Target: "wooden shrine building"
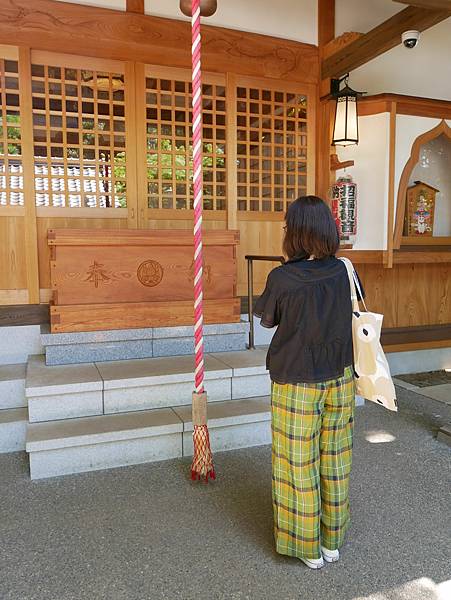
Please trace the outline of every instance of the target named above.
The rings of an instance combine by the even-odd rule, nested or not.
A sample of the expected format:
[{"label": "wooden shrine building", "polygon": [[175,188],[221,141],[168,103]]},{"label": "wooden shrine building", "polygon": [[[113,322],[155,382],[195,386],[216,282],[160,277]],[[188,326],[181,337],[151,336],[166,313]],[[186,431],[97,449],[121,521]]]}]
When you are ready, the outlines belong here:
[{"label": "wooden shrine building", "polygon": [[[144,1],[128,0],[121,10],[50,0],[0,0],[0,325],[48,323],[50,304],[55,331],[64,331],[64,321],[79,330],[174,324],[169,303],[176,302],[189,323],[190,234],[193,222],[190,131],[190,29],[187,20],[153,16],[151,1],[144,15]],[[402,94],[387,88],[359,99],[360,145],[336,151],[330,146],[335,107],[329,81],[361,67],[399,44],[406,25],[421,32],[446,21],[451,12],[434,2],[395,7],[396,12],[365,32],[335,35],[334,0],[318,0],[318,44],[215,26],[206,20],[203,29],[203,111],[204,220],[207,244],[206,273],[209,322],[236,321],[246,309],[247,281],[246,255],[280,255],[286,206],[301,194],[317,194],[329,199],[329,188],[346,161],[358,187],[358,234],[353,248],[343,250],[358,266],[373,310],[384,313],[384,343],[388,351],[442,348],[451,344],[451,303],[449,299],[451,240],[449,217],[451,186],[441,182],[442,205],[434,223],[446,223],[429,237],[403,235],[407,190],[427,145],[440,138],[449,161],[451,99]],[[273,262],[255,262],[254,289],[258,295]],[[146,258],[145,244],[160,248],[153,263]],[[148,301],[157,302],[158,311],[149,314]],[[164,269],[166,288],[157,288]],[[88,309],[89,323],[79,324]]]}]

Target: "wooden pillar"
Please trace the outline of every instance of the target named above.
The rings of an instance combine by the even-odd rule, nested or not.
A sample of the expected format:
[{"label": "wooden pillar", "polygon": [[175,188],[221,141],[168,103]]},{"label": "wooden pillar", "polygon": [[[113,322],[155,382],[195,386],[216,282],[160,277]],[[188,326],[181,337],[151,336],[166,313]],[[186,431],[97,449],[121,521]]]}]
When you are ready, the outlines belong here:
[{"label": "wooden pillar", "polygon": [[136,162],[137,213],[137,228],[148,228],[148,193],[147,162],[146,112],[146,76],[144,63],[135,63],[135,126]]},{"label": "wooden pillar", "polygon": [[319,106],[317,122],[317,161],[316,194],[325,200],[328,200],[328,194],[332,180],[335,174],[331,172],[331,158],[332,148],[331,144],[333,123],[335,106],[334,101],[325,99],[319,101]]},{"label": "wooden pillar", "polygon": [[334,39],[335,35],[335,0],[318,0],[318,45],[320,49],[326,44]]},{"label": "wooden pillar", "polygon": [[395,185],[395,161],[396,139],[396,102],[392,102],[390,106],[389,146],[389,159],[388,188],[388,207],[387,230],[387,249],[384,262],[385,266],[389,268],[393,268],[393,264],[394,218],[394,207]]},{"label": "wooden pillar", "polygon": [[144,14],[144,0],[126,0],[126,10],[127,12],[131,12],[139,14]]},{"label": "wooden pillar", "polygon": [[333,119],[333,101],[325,99],[320,99],[325,90],[329,91],[330,87],[330,79],[321,82],[321,64],[323,56],[323,50],[325,45],[334,39],[335,35],[335,0],[318,0],[318,40],[320,64],[319,83],[319,99],[316,123],[316,138],[317,142],[316,159],[316,194],[327,201],[331,179],[330,161],[331,149],[331,130]]},{"label": "wooden pillar", "polygon": [[226,161],[227,170],[226,174],[227,180],[227,229],[237,229],[238,225],[237,218],[237,142],[236,115],[237,110],[236,81],[236,75],[227,72],[226,79],[226,97],[227,101],[226,122],[226,133],[227,163]]},{"label": "wooden pillar", "polygon": [[19,47],[19,85],[20,107],[21,137],[23,174],[23,184],[25,215],[25,247],[28,304],[38,304],[40,300],[37,232],[36,211],[34,165],[33,122],[31,76],[31,48]]},{"label": "wooden pillar", "polygon": [[137,115],[136,104],[136,87],[135,66],[135,62],[125,62],[125,126],[127,134],[126,137],[126,171],[127,201],[127,228],[136,230],[138,221],[138,199],[140,195],[138,188],[137,161],[136,120]]}]

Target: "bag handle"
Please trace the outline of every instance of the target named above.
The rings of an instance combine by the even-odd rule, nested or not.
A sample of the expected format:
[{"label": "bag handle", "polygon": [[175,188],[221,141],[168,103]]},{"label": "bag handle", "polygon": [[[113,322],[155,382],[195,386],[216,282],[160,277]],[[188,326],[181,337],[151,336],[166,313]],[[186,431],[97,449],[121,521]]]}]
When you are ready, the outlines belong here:
[{"label": "bag handle", "polygon": [[360,297],[363,305],[366,311],[368,312],[363,296],[359,281],[355,272],[352,262],[348,258],[342,257],[338,257],[345,265],[347,271],[350,284],[351,298],[353,308],[353,312],[359,312],[359,306],[357,292],[358,291]]}]

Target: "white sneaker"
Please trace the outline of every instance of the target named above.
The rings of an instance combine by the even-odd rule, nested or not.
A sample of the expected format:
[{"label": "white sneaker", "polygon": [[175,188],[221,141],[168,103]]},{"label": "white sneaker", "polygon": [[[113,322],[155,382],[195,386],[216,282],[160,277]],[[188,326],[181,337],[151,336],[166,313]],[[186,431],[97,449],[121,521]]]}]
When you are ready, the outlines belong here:
[{"label": "white sneaker", "polygon": [[338,549],[334,550],[330,550],[322,546],[321,545],[321,549],[324,560],[330,563],[335,562],[339,560],[339,551]]},{"label": "white sneaker", "polygon": [[319,569],[323,567],[324,567],[324,561],[322,557],[318,559],[312,559],[302,558],[300,559],[305,565],[311,569]]}]

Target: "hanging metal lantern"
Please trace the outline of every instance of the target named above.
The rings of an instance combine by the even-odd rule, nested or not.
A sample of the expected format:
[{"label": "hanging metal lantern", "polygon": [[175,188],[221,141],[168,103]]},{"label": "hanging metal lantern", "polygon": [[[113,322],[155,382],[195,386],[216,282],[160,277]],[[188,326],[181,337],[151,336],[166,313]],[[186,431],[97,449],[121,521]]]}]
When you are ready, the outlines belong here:
[{"label": "hanging metal lantern", "polygon": [[[217,0],[201,0],[200,4],[201,16],[206,17],[212,16],[216,12],[217,8]],[[192,0],[180,0],[180,9],[185,16],[192,17]]]},{"label": "hanging metal lantern", "polygon": [[337,95],[333,140],[333,145],[349,146],[348,145],[358,144],[358,126],[357,103],[357,93],[347,86]]},{"label": "hanging metal lantern", "polygon": [[[336,99],[336,106],[332,145],[337,146],[345,146],[357,144],[359,140],[358,129],[358,112],[357,108],[358,98],[365,92],[357,92],[348,86],[348,75],[343,78],[338,80],[334,79],[331,80],[331,93]],[[344,81],[346,86],[341,90],[339,89],[340,85]]]},{"label": "hanging metal lantern", "polygon": [[331,188],[332,204],[332,212],[338,228],[341,242],[344,244],[354,244],[357,233],[357,185],[353,181],[351,175],[345,174],[336,181]]}]

